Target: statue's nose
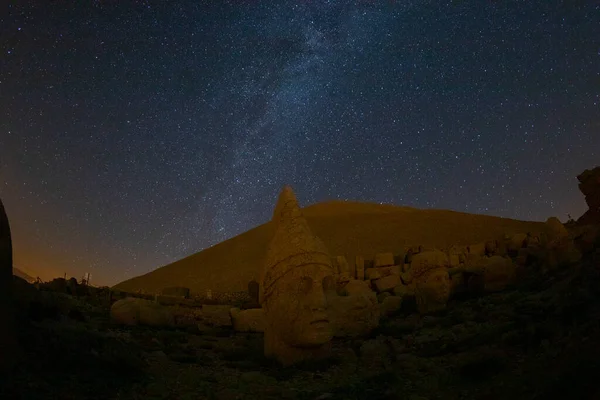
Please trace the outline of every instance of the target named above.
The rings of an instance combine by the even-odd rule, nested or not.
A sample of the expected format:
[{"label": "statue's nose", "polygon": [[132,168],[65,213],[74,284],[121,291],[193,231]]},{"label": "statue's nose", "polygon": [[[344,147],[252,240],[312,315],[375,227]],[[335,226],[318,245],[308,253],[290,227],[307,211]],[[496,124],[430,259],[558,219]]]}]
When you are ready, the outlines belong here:
[{"label": "statue's nose", "polygon": [[327,307],[327,301],[325,293],[322,288],[315,288],[310,292],[309,299],[309,305],[312,310],[325,310]]}]

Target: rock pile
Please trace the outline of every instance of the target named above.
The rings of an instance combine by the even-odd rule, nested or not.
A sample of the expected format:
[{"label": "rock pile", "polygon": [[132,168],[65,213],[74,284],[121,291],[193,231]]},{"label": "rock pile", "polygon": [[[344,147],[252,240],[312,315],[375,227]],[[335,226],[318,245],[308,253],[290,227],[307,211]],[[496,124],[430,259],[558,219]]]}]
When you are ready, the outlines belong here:
[{"label": "rock pile", "polygon": [[594,168],[591,170],[586,170],[577,176],[579,183],[579,189],[583,194],[589,209],[578,219],[578,223],[583,225],[590,224],[600,224],[600,166]]}]

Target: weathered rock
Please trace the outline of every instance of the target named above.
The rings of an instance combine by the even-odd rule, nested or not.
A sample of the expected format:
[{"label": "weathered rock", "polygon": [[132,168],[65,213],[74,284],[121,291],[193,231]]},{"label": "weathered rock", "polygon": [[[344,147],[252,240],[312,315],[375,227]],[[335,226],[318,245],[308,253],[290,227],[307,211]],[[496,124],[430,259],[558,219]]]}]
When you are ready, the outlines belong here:
[{"label": "weathered rock", "polygon": [[465,278],[465,274],[462,272],[458,272],[450,275],[450,291],[451,295],[455,295],[465,293],[467,290],[467,282]]},{"label": "weathered rock", "polygon": [[334,335],[337,337],[357,337],[367,335],[378,326],[380,317],[380,311],[376,295],[369,287],[366,281],[352,280],[345,287],[344,296],[339,296],[332,293],[328,294],[329,313],[330,319],[334,328]]},{"label": "weathered rock", "polygon": [[498,249],[498,244],[496,240],[485,241],[485,254],[489,256],[495,255],[497,253]]},{"label": "weathered rock", "polygon": [[365,278],[365,261],[363,257],[361,256],[356,256],[355,261],[356,280],[364,280]]},{"label": "weathered rock", "polygon": [[408,284],[403,284],[401,283],[394,288],[393,293],[395,296],[402,297],[414,297],[415,295],[415,287],[414,283]]},{"label": "weathered rock", "polygon": [[443,252],[436,250],[419,253],[413,257],[412,268],[412,272],[415,285],[415,294],[419,313],[423,314],[440,310],[445,308],[450,294],[450,280],[448,272],[448,258]]},{"label": "weathered rock", "polygon": [[438,268],[442,267],[445,268],[449,267],[449,261],[447,255],[441,251],[437,250],[431,250],[429,251],[422,252],[414,255],[411,264],[411,271],[416,275],[420,275],[426,271],[426,270]]},{"label": "weathered rock", "polygon": [[488,258],[483,258],[484,262],[482,265],[483,283],[483,290],[486,292],[494,292],[504,290],[509,285],[513,283],[515,279],[516,267],[514,263],[510,259],[497,256],[493,256]]},{"label": "weathered rock", "polygon": [[13,274],[12,246],[10,226],[2,201],[0,199],[0,373],[7,371],[13,367],[17,361],[18,345],[14,321],[14,314],[12,294]]},{"label": "weathered rock", "polygon": [[265,321],[264,344],[265,356],[274,358],[284,365],[290,365],[306,360],[327,357],[330,352],[333,329],[328,312],[328,304],[326,293],[335,293],[336,285],[331,258],[324,244],[311,231],[301,211],[291,187],[287,186],[281,191],[272,221],[276,231],[268,247],[263,271],[261,277],[261,303],[264,310]]},{"label": "weathered rock", "polygon": [[392,296],[392,293],[388,292],[382,292],[378,294],[377,295],[377,300],[380,305],[387,297]]},{"label": "weathered rock", "polygon": [[264,332],[264,312],[261,308],[242,310],[238,308],[231,308],[230,313],[233,329],[238,332]]},{"label": "weathered rock", "polygon": [[202,323],[209,326],[216,327],[232,327],[232,322],[230,312],[232,305],[209,305],[205,304],[202,305],[201,314]]},{"label": "weathered rock", "polygon": [[365,276],[366,280],[373,280],[381,278],[383,276],[382,271],[378,268],[367,268],[365,271]]},{"label": "weathered rock", "polygon": [[567,236],[567,237],[556,238],[548,243],[547,247],[548,253],[547,266],[552,269],[576,263],[580,261],[582,257],[582,253],[575,245],[572,239]]},{"label": "weathered rock", "polygon": [[585,225],[581,227],[577,228],[573,236],[574,238],[573,240],[578,249],[584,254],[590,253],[596,248],[600,248],[600,224],[598,225]]},{"label": "weathered rock", "polygon": [[400,274],[393,274],[395,275],[390,275],[379,278],[372,281],[373,284],[377,292],[379,293],[387,291],[392,291],[395,287],[401,283]]},{"label": "weathered rock", "polygon": [[528,235],[525,233],[517,233],[519,234],[509,235],[505,241],[508,254],[512,257],[516,257],[518,253],[519,249],[523,248],[527,246],[527,241]]},{"label": "weathered rock", "polygon": [[448,265],[451,269],[452,268],[460,266],[461,262],[460,256],[457,254],[449,254],[448,257]]},{"label": "weathered rock", "polygon": [[589,170],[587,169],[579,175],[577,177],[579,183],[578,188],[584,196],[589,209],[579,218],[577,222],[582,225],[593,224],[597,225],[600,224],[600,166]]},{"label": "weathered rock", "polygon": [[482,243],[475,244],[468,246],[469,254],[471,255],[480,256],[484,256],[486,253],[486,244],[487,243]]},{"label": "weathered rock", "polygon": [[400,310],[402,306],[403,297],[399,296],[386,296],[380,304],[380,308],[382,316],[388,317],[394,314]]},{"label": "weathered rock", "polygon": [[374,267],[381,267],[390,266],[394,265],[394,257],[393,253],[379,253],[375,255]]},{"label": "weathered rock", "polygon": [[175,319],[172,310],[168,308],[149,300],[130,297],[116,301],[112,306],[110,310],[110,316],[113,323],[132,326],[139,325],[155,327],[171,327],[175,325]]},{"label": "weathered rock", "polygon": [[198,325],[202,320],[202,312],[200,308],[196,307],[189,307],[176,306],[168,308],[174,313],[175,322],[175,326],[180,327],[194,327]]},{"label": "weathered rock", "polygon": [[559,219],[555,217],[551,217],[547,219],[546,224],[548,232],[548,238],[550,241],[553,240],[568,236],[569,235],[568,231],[565,226],[561,223]]}]

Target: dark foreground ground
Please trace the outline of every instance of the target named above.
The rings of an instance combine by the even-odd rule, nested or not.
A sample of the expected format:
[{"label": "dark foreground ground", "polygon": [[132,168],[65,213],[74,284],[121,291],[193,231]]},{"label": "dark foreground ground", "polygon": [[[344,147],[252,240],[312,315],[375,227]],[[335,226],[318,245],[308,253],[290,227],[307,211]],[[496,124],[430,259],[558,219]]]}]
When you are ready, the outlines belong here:
[{"label": "dark foreground ground", "polygon": [[[262,334],[237,334],[227,329],[210,329],[205,332],[116,327],[109,323],[107,303],[48,295],[44,306],[22,311],[20,339],[25,349],[25,360],[13,375],[1,377],[0,399],[341,399],[431,399],[600,399],[600,252],[594,251],[579,264],[548,274],[531,274],[516,288],[484,297],[453,300],[444,313],[421,318],[411,312],[409,303],[400,314],[386,321],[368,338],[357,340],[335,340],[335,357],[325,362],[292,368],[281,368],[262,358]],[[68,312],[62,312],[65,301],[71,305]]]}]

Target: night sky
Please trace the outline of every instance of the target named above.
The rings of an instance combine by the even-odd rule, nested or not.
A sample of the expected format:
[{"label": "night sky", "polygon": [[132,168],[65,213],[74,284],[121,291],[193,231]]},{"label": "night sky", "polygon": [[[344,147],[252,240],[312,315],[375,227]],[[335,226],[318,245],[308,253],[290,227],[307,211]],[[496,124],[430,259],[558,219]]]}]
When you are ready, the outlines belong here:
[{"label": "night sky", "polygon": [[46,279],[65,273],[79,277],[89,271],[95,284],[112,284],[149,271],[223,241],[269,220],[278,194],[284,184],[292,184],[302,205],[334,199],[343,199],[452,210],[530,220],[581,215],[586,209],[575,175],[600,163],[600,2],[582,1],[296,0],[275,5],[275,1],[63,1],[29,2],[15,0],[0,6],[0,192],[13,226],[16,266]]}]

